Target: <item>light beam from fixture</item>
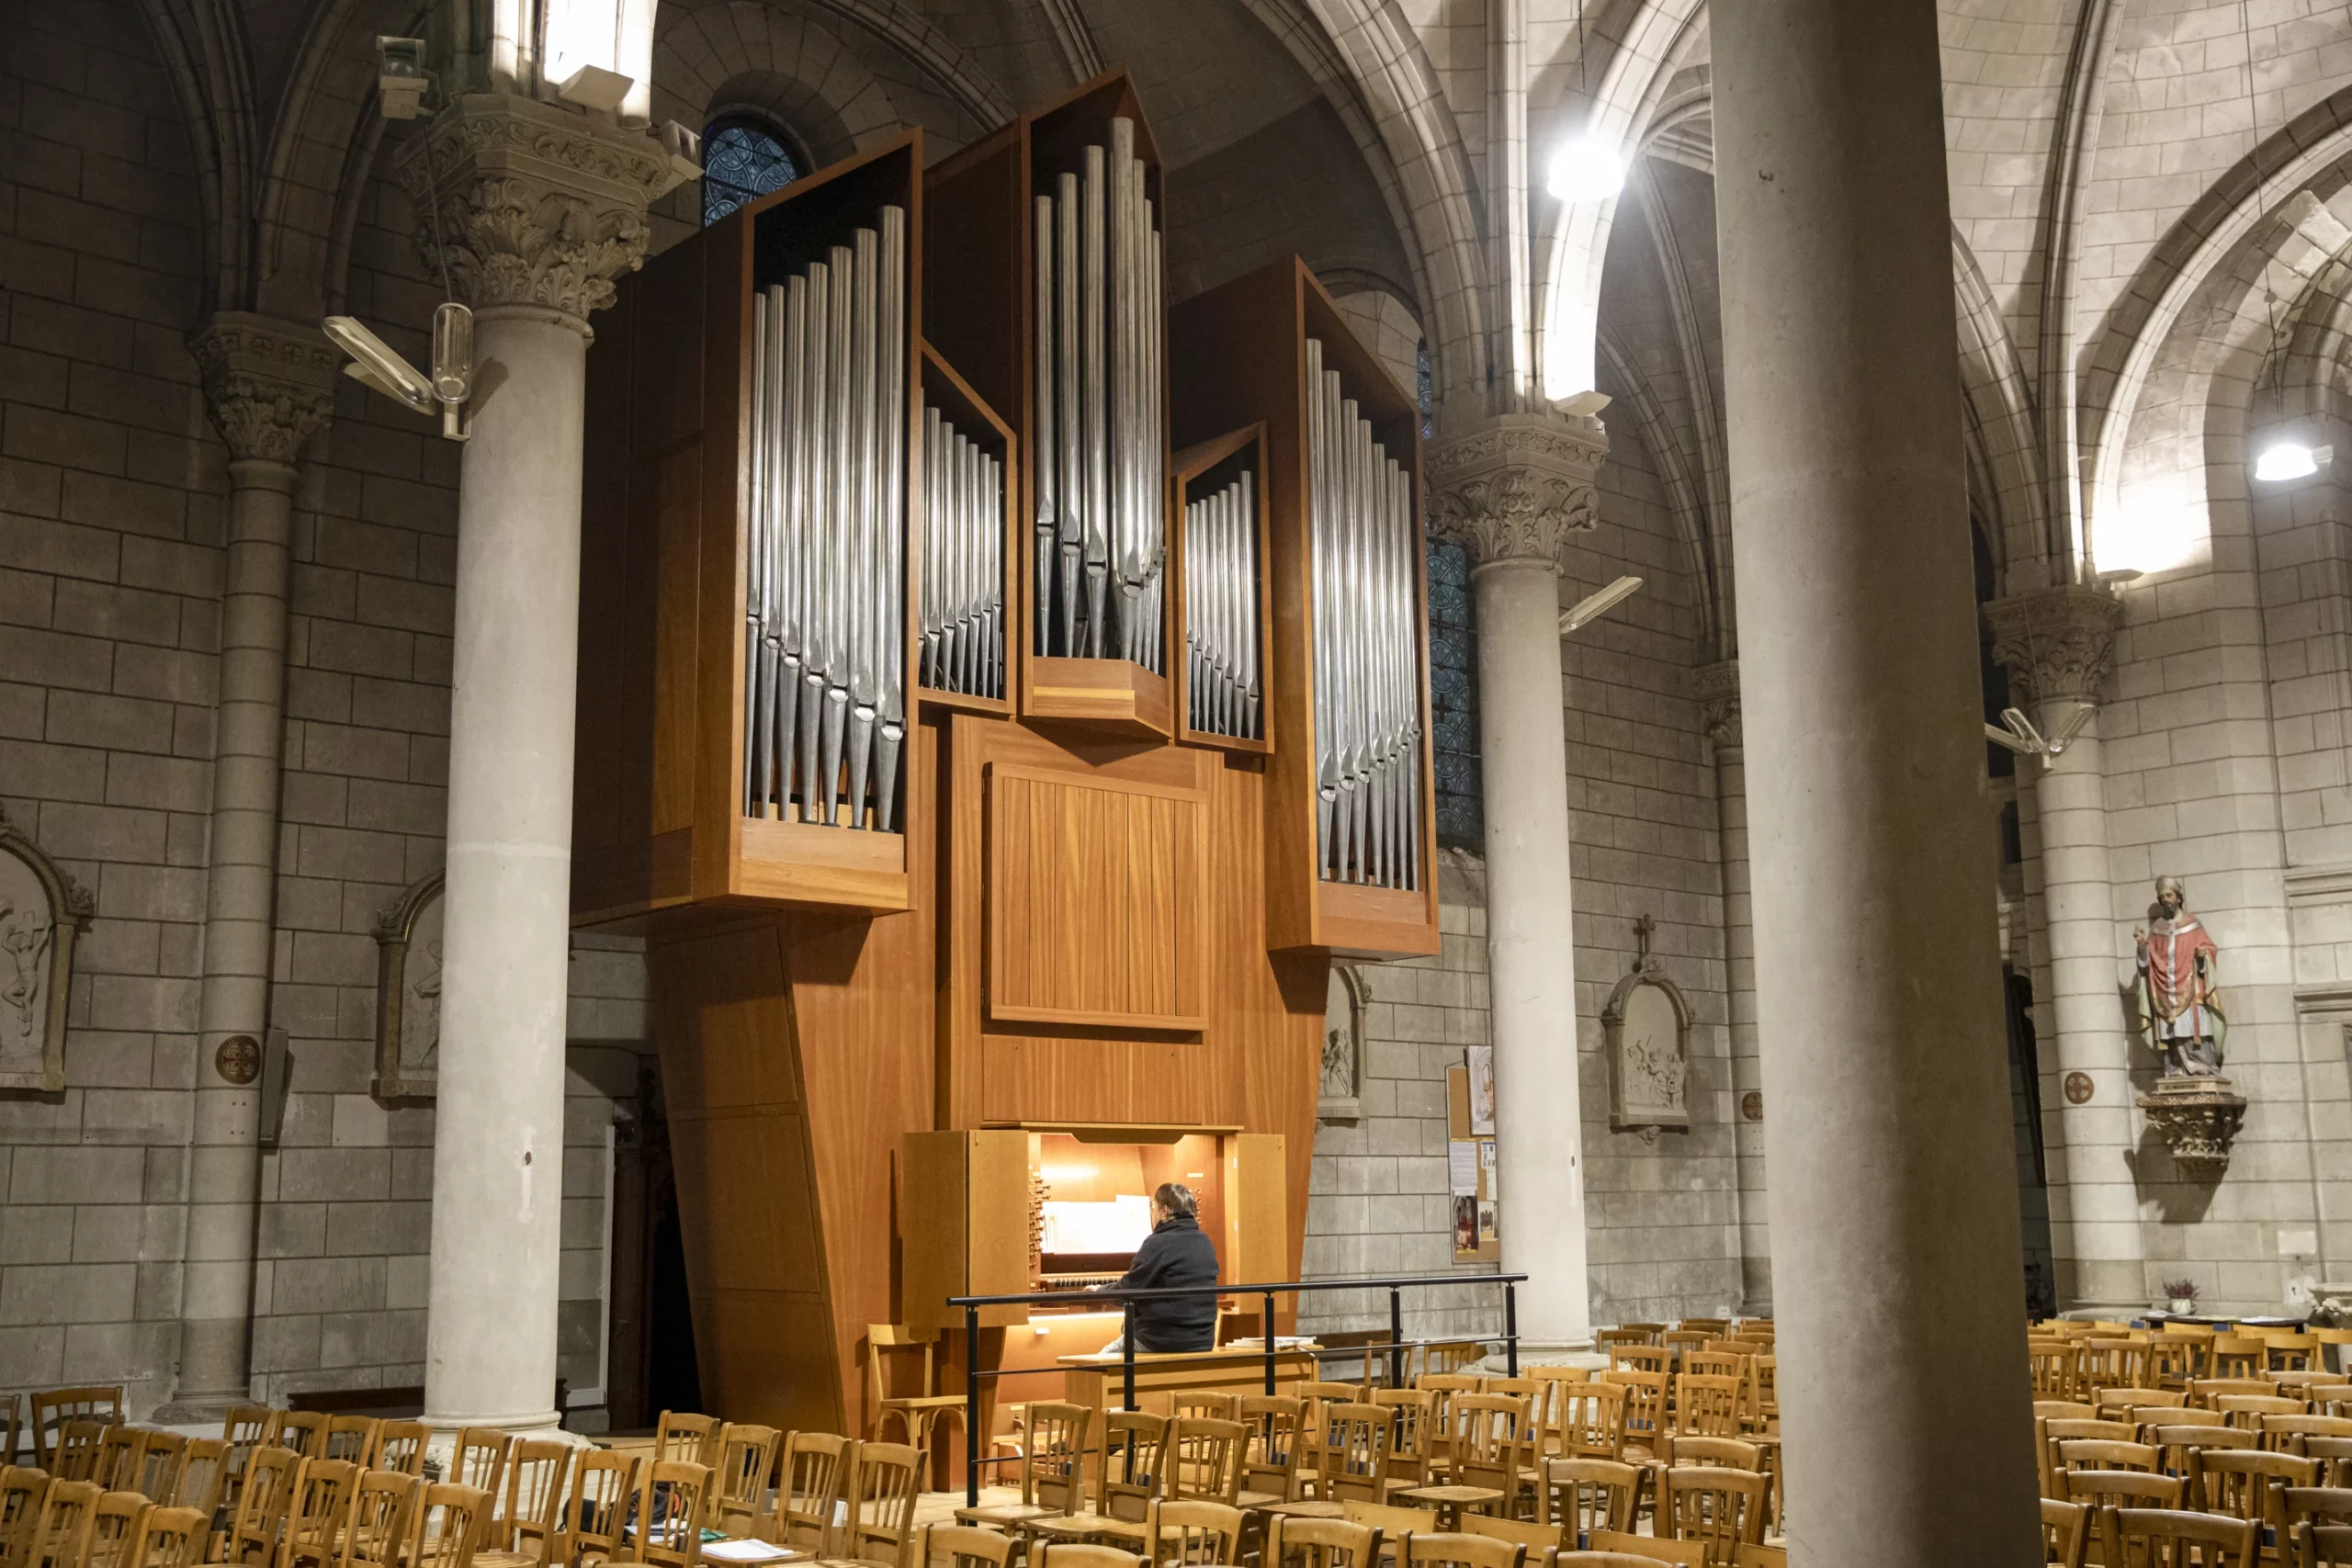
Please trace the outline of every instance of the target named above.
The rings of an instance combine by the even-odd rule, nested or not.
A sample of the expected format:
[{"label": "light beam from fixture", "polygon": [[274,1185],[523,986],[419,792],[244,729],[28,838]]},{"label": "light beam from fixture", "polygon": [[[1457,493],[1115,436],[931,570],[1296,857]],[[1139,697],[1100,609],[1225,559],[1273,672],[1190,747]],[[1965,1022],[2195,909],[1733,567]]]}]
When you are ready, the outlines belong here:
[{"label": "light beam from fixture", "polygon": [[1555,198],[1572,205],[1605,202],[1616,197],[1623,186],[1626,171],[1619,152],[1587,131],[1569,138],[1555,152],[1547,172],[1547,189]]}]

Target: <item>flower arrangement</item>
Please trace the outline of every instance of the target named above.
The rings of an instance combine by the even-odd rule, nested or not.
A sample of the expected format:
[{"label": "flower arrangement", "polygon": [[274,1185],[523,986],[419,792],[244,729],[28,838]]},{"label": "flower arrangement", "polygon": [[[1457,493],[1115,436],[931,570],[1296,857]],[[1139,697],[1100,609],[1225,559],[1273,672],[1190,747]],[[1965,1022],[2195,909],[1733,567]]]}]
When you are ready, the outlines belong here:
[{"label": "flower arrangement", "polygon": [[2194,1311],[2199,1294],[2199,1287],[2193,1280],[2182,1279],[2165,1283],[2163,1292],[2174,1313],[2186,1314]]}]

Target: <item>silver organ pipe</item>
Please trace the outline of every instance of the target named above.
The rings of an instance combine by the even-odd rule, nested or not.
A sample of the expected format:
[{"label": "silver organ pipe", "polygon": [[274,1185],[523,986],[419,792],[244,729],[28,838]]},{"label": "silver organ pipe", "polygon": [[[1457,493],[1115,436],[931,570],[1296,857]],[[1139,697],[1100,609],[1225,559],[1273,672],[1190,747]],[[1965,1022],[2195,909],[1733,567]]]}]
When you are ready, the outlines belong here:
[{"label": "silver organ pipe", "polygon": [[935,690],[991,698],[1004,695],[1005,595],[1003,549],[1003,472],[1001,461],[955,430],[936,408],[924,410],[926,489],[922,522],[922,632],[924,684]]},{"label": "silver organ pipe", "polygon": [[1190,728],[1198,732],[1261,740],[1257,678],[1259,645],[1257,532],[1254,475],[1245,469],[1236,479],[1185,508],[1183,541]]},{"label": "silver organ pipe", "polygon": [[1115,118],[1107,144],[1083,147],[1077,169],[1054,175],[1051,190],[1033,197],[1035,418],[1036,483],[1035,652],[1050,656],[1125,659],[1162,673],[1165,558],[1164,253],[1131,119]]},{"label": "silver organ pipe", "polygon": [[907,262],[904,209],[885,205],[869,226],[789,278],[754,293],[751,512],[747,553],[744,803],[748,815],[848,828],[897,830],[907,712],[904,657]]},{"label": "silver organ pipe", "polygon": [[1309,469],[1308,519],[1313,593],[1314,719],[1319,869],[1323,879],[1406,889],[1421,886],[1419,833],[1421,729],[1418,662],[1420,634],[1415,593],[1416,552],[1410,474],[1384,450],[1334,370],[1325,369],[1320,341],[1307,340]]}]

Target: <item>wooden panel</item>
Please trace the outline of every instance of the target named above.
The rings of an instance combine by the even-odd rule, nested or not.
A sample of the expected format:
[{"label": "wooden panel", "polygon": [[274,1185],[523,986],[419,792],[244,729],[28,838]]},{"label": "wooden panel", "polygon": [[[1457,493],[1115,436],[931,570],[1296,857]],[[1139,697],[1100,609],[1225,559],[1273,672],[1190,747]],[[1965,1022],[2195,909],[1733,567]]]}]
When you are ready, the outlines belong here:
[{"label": "wooden panel", "polygon": [[1215,1060],[1209,1048],[1197,1043],[1024,1036],[992,1032],[982,1038],[975,1068],[985,1088],[978,1120],[1000,1123],[1077,1123],[1103,1126],[1135,1123],[1200,1125]]},{"label": "wooden panel", "polygon": [[[967,1177],[969,1198],[968,1292],[973,1294],[1012,1294],[1028,1292],[1033,1282],[1028,1242],[1032,1190],[1030,1153],[1034,1135],[1019,1130],[979,1130],[965,1134],[969,1140]],[[983,1312],[983,1324],[999,1326],[1026,1323],[1028,1314],[1024,1308],[1004,1307]]]},{"label": "wooden panel", "polygon": [[1102,735],[1146,740],[1164,739],[1172,734],[1174,711],[1170,679],[1124,660],[1031,657],[1025,663],[1023,712],[1036,720],[1083,724]]},{"label": "wooden panel", "polygon": [[1282,1133],[1241,1133],[1226,1138],[1225,1222],[1227,1278],[1238,1283],[1294,1279],[1288,1246],[1286,1140]]},{"label": "wooden panel", "polygon": [[1202,837],[1205,797],[1195,790],[1000,764],[989,770],[990,1017],[1125,1029],[1197,1030],[1204,1021],[1200,911],[1205,897]]},{"label": "wooden panel", "polygon": [[961,1314],[945,1307],[947,1298],[967,1292],[968,1237],[967,1133],[920,1131],[905,1134],[899,1162],[898,1214],[901,1250],[901,1304],[899,1320],[915,1328],[933,1331],[960,1325]]}]

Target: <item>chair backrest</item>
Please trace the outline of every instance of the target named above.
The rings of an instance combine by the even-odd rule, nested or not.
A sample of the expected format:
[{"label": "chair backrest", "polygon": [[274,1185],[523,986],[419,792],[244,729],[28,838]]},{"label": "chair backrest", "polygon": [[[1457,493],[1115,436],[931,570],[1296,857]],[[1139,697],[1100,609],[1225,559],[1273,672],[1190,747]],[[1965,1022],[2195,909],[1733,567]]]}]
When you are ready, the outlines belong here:
[{"label": "chair backrest", "polygon": [[2056,1444],[2060,1470],[2066,1472],[2079,1470],[2124,1471],[2155,1474],[2161,1470],[2163,1455],[2156,1447],[2137,1442],[2091,1438],[2063,1439]]},{"label": "chair backrest", "polygon": [[95,1481],[107,1490],[134,1490],[143,1435],[139,1428],[122,1426],[111,1426],[103,1430],[96,1445],[96,1455],[86,1478]]},{"label": "chair backrest", "polygon": [[1065,1514],[1073,1513],[1082,1503],[1089,1434],[1094,1413],[1092,1407],[1062,1402],[1035,1402],[1028,1404],[1021,1474],[1021,1501],[1024,1506],[1055,1508]]},{"label": "chair backrest", "polygon": [[494,1518],[485,1523],[484,1544],[494,1550],[520,1551],[545,1562],[562,1529],[562,1508],[572,1456],[571,1445],[552,1439],[521,1439],[514,1444],[505,1464],[506,1485],[503,1499]]},{"label": "chair backrest", "polygon": [[565,1509],[562,1540],[550,1560],[563,1562],[584,1562],[598,1558],[619,1558],[627,1555],[625,1530],[636,1488],[636,1475],[641,1462],[638,1456],[602,1450],[583,1450],[573,1461],[570,1502]]},{"label": "chair backrest", "polygon": [[330,1460],[312,1460],[302,1468],[288,1517],[280,1562],[283,1568],[297,1568],[303,1562],[332,1563],[339,1552],[344,1524],[348,1517],[361,1468],[355,1461]]},{"label": "chair backrest", "polygon": [[1589,1545],[1595,1551],[1635,1557],[1645,1565],[1664,1563],[1672,1568],[1706,1568],[1711,1559],[1706,1543],[1600,1530],[1589,1537]]},{"label": "chair backrest", "polygon": [[195,1506],[158,1506],[148,1510],[142,1524],[139,1543],[131,1561],[152,1568],[196,1568],[203,1562],[205,1541],[212,1522],[209,1512]]},{"label": "chair backrest", "polygon": [[2070,1398],[2076,1385],[2076,1369],[2079,1354],[2076,1348],[2061,1339],[2029,1337],[2028,1348],[2032,1389],[2037,1395],[2058,1399]]},{"label": "chair backrest", "polygon": [[2086,1504],[2044,1497],[2040,1500],[2044,1562],[2048,1568],[2083,1568],[2092,1521],[2092,1508]]},{"label": "chair backrest", "polygon": [[1560,1525],[1524,1521],[1514,1517],[1471,1513],[1464,1513],[1461,1521],[1463,1532],[1518,1544],[1524,1548],[1529,1557],[1541,1562],[1558,1551],[1564,1543],[1564,1529]]},{"label": "chair backrest", "polygon": [[1438,1394],[1427,1389],[1385,1389],[1374,1391],[1370,1402],[1391,1411],[1391,1428],[1388,1439],[1387,1476],[1392,1486],[1419,1485],[1430,1478],[1432,1455],[1442,1448],[1436,1416]]},{"label": "chair backrest", "polygon": [[771,1427],[729,1423],[722,1428],[710,1526],[736,1537],[748,1537],[767,1508],[768,1490],[782,1434]]},{"label": "chair backrest", "polygon": [[276,1446],[288,1448],[308,1459],[324,1459],[329,1418],[322,1412],[277,1412],[268,1439]]},{"label": "chair backrest", "polygon": [[[786,1438],[779,1487],[776,1544],[821,1553],[831,1549],[836,1508],[846,1501],[851,1483],[852,1443],[835,1434],[798,1431]],[[1035,1420],[1040,1406],[1030,1406],[1032,1444],[1037,1434]]]},{"label": "chair backrest", "polygon": [[303,1469],[311,1461],[292,1450],[266,1445],[253,1450],[247,1460],[238,1491],[237,1511],[228,1534],[226,1561],[232,1563],[268,1564],[275,1560],[279,1541]]},{"label": "chair backrest", "polygon": [[1455,1568],[1523,1568],[1527,1549],[1521,1544],[1468,1533],[1434,1532],[1404,1536],[1397,1555],[1399,1568],[1419,1568],[1425,1564],[1442,1564]]},{"label": "chair backrest", "polygon": [[2352,1525],[2352,1489],[2334,1486],[2287,1486],[2278,1491],[2278,1513],[2290,1532],[2299,1526],[2327,1524]]},{"label": "chair backrest", "polygon": [[2139,1386],[2145,1382],[2149,1353],[2146,1344],[2126,1338],[2093,1337],[2083,1342],[2081,1373],[2084,1383],[2093,1388]]},{"label": "chair backrest", "polygon": [[45,1467],[60,1481],[96,1481],[101,1446],[111,1427],[97,1420],[76,1417],[60,1423],[49,1446],[49,1461]]},{"label": "chair backrest", "polygon": [[891,1352],[920,1349],[922,1357],[921,1381],[915,1397],[928,1397],[933,1393],[936,1331],[892,1324],[869,1324],[867,1330],[867,1385],[872,1404],[869,1419],[879,1411],[880,1402],[888,1396],[888,1359]]},{"label": "chair backrest", "polygon": [[85,1557],[95,1524],[95,1512],[105,1490],[92,1481],[57,1479],[48,1487],[34,1538],[33,1552],[36,1562],[44,1551],[56,1568],[78,1568]]},{"label": "chair backrest", "polygon": [[701,1532],[709,1521],[714,1472],[710,1467],[692,1460],[656,1460],[640,1468],[636,1512],[636,1555],[640,1562],[661,1568],[695,1568],[701,1560]]},{"label": "chair backrest", "polygon": [[2352,1568],[2352,1526],[2307,1525],[2298,1528],[2295,1539],[2298,1568]]},{"label": "chair backrest", "polygon": [[1675,1398],[1676,1432],[1724,1438],[1736,1437],[1742,1429],[1744,1381],[1737,1377],[1684,1374],[1677,1378]]},{"label": "chair backrest", "polygon": [[2304,1414],[2306,1407],[2303,1401],[2280,1395],[2220,1395],[2213,1404],[2227,1417],[2229,1424],[2257,1432],[2261,1431],[2263,1416]]},{"label": "chair backrest", "polygon": [[2147,1441],[2159,1449],[2163,1456],[2159,1468],[2162,1472],[2186,1477],[2193,1472],[2196,1454],[2210,1450],[2241,1449],[2249,1450],[2259,1447],[2258,1434],[2223,1426],[2166,1426],[2147,1429],[2143,1434]]},{"label": "chair backrest", "polygon": [[1662,1491],[1662,1507],[1674,1539],[1703,1543],[1712,1563],[1729,1564],[1741,1543],[1760,1543],[1770,1482],[1762,1473],[1713,1467],[1672,1467],[1666,1472]]},{"label": "chair backrest", "polygon": [[1046,1542],[1036,1549],[1032,1559],[1037,1568],[1146,1568],[1147,1558],[1107,1546],[1079,1542]]},{"label": "chair backrest", "polygon": [[2195,1512],[2123,1507],[2112,1510],[2102,1518],[2106,1537],[2101,1560],[2106,1568],[2256,1568],[2261,1538],[2260,1526],[2250,1521]]},{"label": "chair backrest", "polygon": [[1668,1429],[1667,1418],[1668,1379],[1665,1374],[1629,1368],[1615,1368],[1600,1374],[1600,1381],[1622,1387],[1626,1391],[1623,1427],[1623,1443],[1653,1450]]},{"label": "chair backrest", "polygon": [[2304,1455],[2323,1461],[2325,1483],[2332,1486],[2352,1485],[2352,1439],[2312,1435],[2302,1438],[2301,1446]]},{"label": "chair backrest", "polygon": [[17,1393],[10,1393],[0,1396],[5,1401],[5,1420],[0,1420],[0,1432],[5,1432],[5,1438],[0,1439],[0,1469],[16,1465],[20,1458],[19,1446],[23,1435],[22,1401]]},{"label": "chair backrest", "polygon": [[392,1471],[413,1477],[422,1477],[431,1433],[430,1427],[420,1421],[386,1419],[379,1423],[372,1468]]},{"label": "chair backrest", "polygon": [[2211,1346],[2208,1358],[2217,1378],[2260,1377],[2267,1369],[2267,1347],[2257,1337],[2240,1335],[2218,1335]]},{"label": "chair backrest", "polygon": [[1351,1403],[1331,1405],[1325,1415],[1325,1443],[1319,1452],[1318,1495],[1328,1501],[1380,1503],[1385,1499],[1389,1445],[1395,1429],[1390,1408],[1377,1404]]},{"label": "chair backrest", "polygon": [[1618,1344],[1607,1348],[1611,1370],[1634,1370],[1666,1374],[1671,1372],[1672,1352],[1664,1348],[1646,1344]]},{"label": "chair backrest", "polygon": [[1170,1421],[1167,1417],[1136,1411],[1117,1411],[1105,1414],[1096,1510],[1105,1517],[1128,1522],[1141,1522],[1162,1484]]},{"label": "chair backrest", "polygon": [[231,1444],[220,1438],[190,1438],[185,1446],[169,1496],[149,1493],[162,1506],[197,1508],[204,1513],[208,1526],[224,1499]]},{"label": "chair backrest", "polygon": [[913,1519],[923,1455],[912,1446],[866,1441],[856,1445],[853,1492],[835,1556],[842,1560],[889,1568],[911,1568],[914,1530]]},{"label": "chair backrest", "polygon": [[1261,1561],[1264,1568],[1278,1568],[1295,1560],[1299,1568],[1377,1568],[1382,1531],[1376,1527],[1347,1520],[1295,1518],[1275,1514],[1268,1522]]},{"label": "chair backrest", "polygon": [[123,1391],[119,1385],[92,1385],[36,1392],[29,1395],[32,1434],[36,1466],[59,1474],[52,1459],[54,1436],[67,1420],[95,1420],[102,1427],[123,1421]]},{"label": "chair backrest", "polygon": [[1557,1524],[1578,1540],[1594,1529],[1631,1530],[1643,1483],[1643,1472],[1636,1466],[1601,1458],[1562,1458],[1544,1461],[1538,1493],[1538,1522]]},{"label": "chair backrest", "polygon": [[2187,1484],[2182,1478],[2123,1471],[2082,1470],[2068,1472],[2060,1478],[2069,1499],[2084,1501],[2096,1506],[2150,1506],[2165,1508],[2180,1507]]},{"label": "chair backrest", "polygon": [[47,1472],[34,1466],[0,1466],[0,1568],[38,1568],[40,1554],[36,1531],[51,1479]]},{"label": "chair backrest", "polygon": [[1237,1420],[1178,1416],[1171,1423],[1167,1476],[1162,1495],[1172,1500],[1206,1501],[1233,1505],[1238,1495],[1248,1430]]},{"label": "chair backrest", "polygon": [[1586,1382],[1561,1389],[1559,1425],[1562,1455],[1568,1457],[1617,1460],[1624,1446],[1628,1392],[1623,1385],[1602,1382]]},{"label": "chair backrest", "polygon": [[2094,1409],[2100,1417],[2109,1417],[2113,1412],[2153,1406],[2172,1407],[2185,1406],[2189,1399],[2186,1390],[2168,1390],[2160,1388],[2103,1387],[2094,1391]]},{"label": "chair backrest", "polygon": [[1147,1517],[1146,1540],[1157,1543],[1154,1555],[1158,1564],[1176,1563],[1194,1568],[1239,1563],[1245,1517],[1239,1508],[1211,1500],[1165,1498],[1153,1501]]},{"label": "chair backrest", "polygon": [[664,1410],[661,1413],[653,1455],[654,1461],[683,1461],[715,1467],[720,1422],[715,1417],[702,1414]]},{"label": "chair backrest", "polygon": [[2262,1447],[2290,1453],[2303,1454],[2305,1441],[2312,1437],[2338,1438],[2352,1437],[2352,1418],[2309,1415],[2267,1415],[2260,1418],[2260,1432]]},{"label": "chair backrest", "polygon": [[1700,1466],[1712,1465],[1760,1472],[1763,1450],[1758,1444],[1742,1439],[1677,1435],[1671,1442],[1671,1463],[1677,1466]]},{"label": "chair backrest", "polygon": [[492,1510],[492,1499],[486,1492],[451,1483],[429,1483],[418,1501],[418,1535],[413,1558],[415,1568],[469,1568]]},{"label": "chair backrest", "polygon": [[1350,1500],[1343,1503],[1343,1517],[1349,1522],[1374,1528],[1389,1540],[1400,1540],[1408,1533],[1434,1532],[1438,1521],[1435,1510]]},{"label": "chair backrest", "polygon": [[1453,1473],[1457,1483],[1500,1491],[1507,1500],[1517,1498],[1521,1478],[1528,1472],[1532,1436],[1525,1400],[1514,1396],[1495,1394],[1461,1395],[1454,1401],[1449,1432]]},{"label": "chair backrest", "polygon": [[[91,1510],[91,1529],[85,1552],[79,1568],[141,1568],[134,1553],[141,1533],[146,1514],[153,1506],[145,1495],[131,1489],[115,1489],[105,1492]],[[57,1568],[72,1568],[61,1562]]]},{"label": "chair backrest", "polygon": [[1238,1402],[1239,1418],[1248,1431],[1248,1447],[1243,1464],[1243,1490],[1272,1495],[1289,1502],[1299,1498],[1303,1490],[1306,1450],[1306,1401],[1289,1396],[1251,1395]]},{"label": "chair backrest", "polygon": [[1010,1568],[1011,1554],[1015,1542],[1011,1536],[993,1530],[967,1526],[933,1524],[926,1529],[920,1561],[924,1568]]},{"label": "chair backrest", "polygon": [[374,1468],[383,1423],[382,1418],[356,1415],[331,1416],[326,1426],[323,1454],[327,1460],[351,1463],[361,1469]]},{"label": "chair backrest", "polygon": [[2257,1450],[2207,1450],[2197,1451],[2193,1473],[2193,1506],[2265,1524],[2278,1523],[2276,1489],[2286,1486],[2311,1487],[2318,1482],[2316,1461]]},{"label": "chair backrest", "polygon": [[1553,1401],[1556,1385],[1549,1382],[1530,1377],[1489,1377],[1482,1381],[1481,1393],[1521,1398],[1526,1401],[1531,1441],[1539,1439],[1542,1434],[1550,1430],[1555,1419]]},{"label": "chair backrest", "polygon": [[401,1554],[414,1534],[415,1514],[428,1483],[421,1477],[391,1470],[372,1470],[362,1474],[356,1489],[340,1561],[344,1568],[399,1568]]},{"label": "chair backrest", "polygon": [[2031,1407],[2033,1416],[2038,1419],[2094,1419],[2098,1417],[2095,1407],[2087,1403],[2053,1399],[2033,1401]]},{"label": "chair backrest", "polygon": [[1224,1420],[1238,1419],[1239,1396],[1232,1393],[1211,1391],[1194,1391],[1172,1393],[1170,1397],[1170,1414],[1177,1418],[1193,1417]]},{"label": "chair backrest", "polygon": [[187,1457],[190,1440],[184,1433],[153,1430],[143,1432],[129,1488],[160,1503],[169,1499],[176,1489],[179,1473]]},{"label": "chair backrest", "polygon": [[516,1440],[512,1434],[491,1429],[467,1427],[458,1431],[445,1479],[482,1491],[495,1498],[503,1497],[506,1467]]}]

